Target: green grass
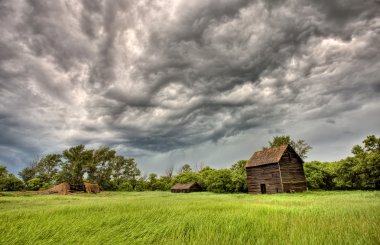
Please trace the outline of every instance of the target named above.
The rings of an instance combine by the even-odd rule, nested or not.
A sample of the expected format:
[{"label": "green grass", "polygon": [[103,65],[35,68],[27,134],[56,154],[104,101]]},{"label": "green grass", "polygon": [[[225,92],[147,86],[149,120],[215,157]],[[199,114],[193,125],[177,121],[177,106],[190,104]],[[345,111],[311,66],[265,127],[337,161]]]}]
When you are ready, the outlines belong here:
[{"label": "green grass", "polygon": [[173,194],[169,192],[144,192],[140,193],[118,192],[106,192],[96,195],[85,194],[64,196],[58,195],[19,195],[11,193],[1,193],[0,198],[0,244],[335,244],[380,244],[380,192],[348,191],[346,192],[310,192],[299,194],[258,195],[236,194],[221,194],[205,193]]}]

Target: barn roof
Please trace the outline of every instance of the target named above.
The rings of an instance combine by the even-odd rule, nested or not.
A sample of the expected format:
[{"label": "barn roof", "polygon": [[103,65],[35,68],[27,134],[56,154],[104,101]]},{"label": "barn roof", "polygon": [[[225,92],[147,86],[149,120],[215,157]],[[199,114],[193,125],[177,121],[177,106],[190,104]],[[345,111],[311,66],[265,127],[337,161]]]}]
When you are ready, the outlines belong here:
[{"label": "barn roof", "polygon": [[264,165],[274,163],[278,163],[286,150],[288,147],[292,148],[288,145],[281,145],[283,146],[274,147],[255,152],[252,156],[248,161],[246,165],[246,167],[252,167]]},{"label": "barn roof", "polygon": [[198,183],[194,182],[190,183],[182,184],[178,183],[176,184],[170,189],[189,189],[195,185],[198,185]]}]

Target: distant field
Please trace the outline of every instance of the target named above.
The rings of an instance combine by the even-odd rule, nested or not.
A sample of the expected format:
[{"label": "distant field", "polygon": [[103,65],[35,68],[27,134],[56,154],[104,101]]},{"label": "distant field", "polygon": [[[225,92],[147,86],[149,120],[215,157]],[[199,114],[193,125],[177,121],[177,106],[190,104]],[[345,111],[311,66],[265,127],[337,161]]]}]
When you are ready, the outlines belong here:
[{"label": "distant field", "polygon": [[380,244],[380,192],[348,191],[346,192],[310,192],[298,194],[257,195],[237,194],[220,194],[206,193],[174,194],[167,192],[144,192],[140,193],[120,192],[106,192],[96,195],[85,194],[64,196],[56,195],[19,195],[0,192],[0,244]]}]

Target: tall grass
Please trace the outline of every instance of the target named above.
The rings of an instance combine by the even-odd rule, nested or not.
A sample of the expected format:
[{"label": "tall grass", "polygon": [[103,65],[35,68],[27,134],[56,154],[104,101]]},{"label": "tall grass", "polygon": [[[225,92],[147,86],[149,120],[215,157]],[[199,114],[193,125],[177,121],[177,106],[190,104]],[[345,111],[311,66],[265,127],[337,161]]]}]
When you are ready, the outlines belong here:
[{"label": "tall grass", "polygon": [[106,192],[96,195],[85,194],[64,196],[56,195],[24,195],[8,194],[0,197],[0,244],[380,244],[380,192],[348,191],[346,192],[310,192],[299,194],[258,195],[236,194],[222,194],[204,193],[174,194],[167,192],[144,192],[140,193],[118,192]]}]

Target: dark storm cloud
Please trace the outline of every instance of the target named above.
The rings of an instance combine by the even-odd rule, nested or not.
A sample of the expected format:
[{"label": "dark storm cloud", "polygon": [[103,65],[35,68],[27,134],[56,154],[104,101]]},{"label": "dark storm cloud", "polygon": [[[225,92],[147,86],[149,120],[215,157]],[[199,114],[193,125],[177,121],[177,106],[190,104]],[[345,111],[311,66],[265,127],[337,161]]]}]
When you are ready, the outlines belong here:
[{"label": "dark storm cloud", "polygon": [[[350,112],[367,111],[379,98],[380,78],[380,5],[374,1],[227,1],[97,1],[93,0],[75,1],[32,1],[1,1],[0,6],[0,97],[1,161],[7,161],[17,154],[17,163],[25,162],[33,155],[57,151],[74,144],[107,145],[141,156],[154,152],[163,153],[178,149],[187,149],[209,142],[217,143],[232,136],[240,137],[247,132],[266,132],[269,139],[275,134],[291,133],[296,121],[306,130],[315,122],[320,120],[332,127]],[[308,136],[311,140],[318,138],[316,131]]]}]

